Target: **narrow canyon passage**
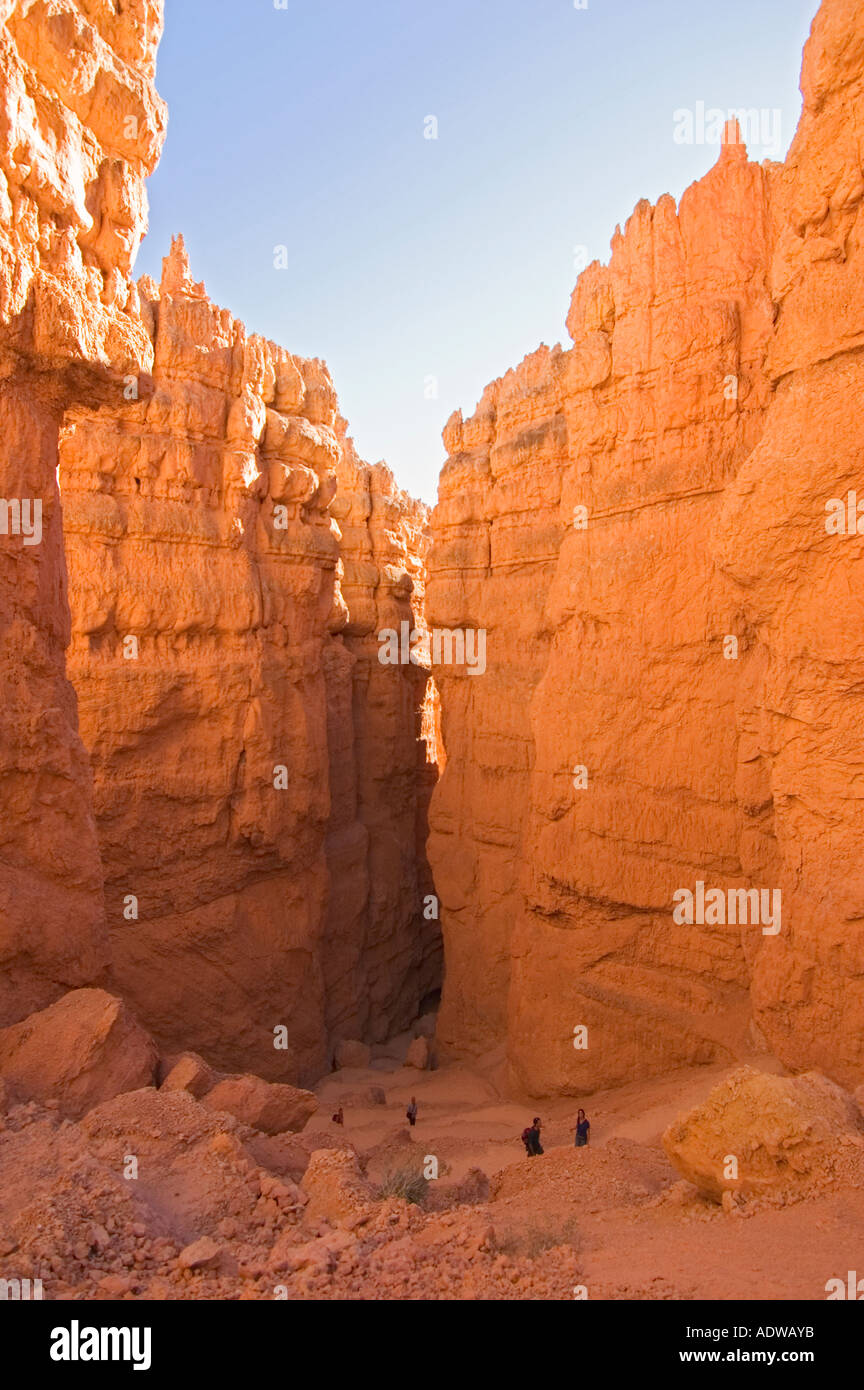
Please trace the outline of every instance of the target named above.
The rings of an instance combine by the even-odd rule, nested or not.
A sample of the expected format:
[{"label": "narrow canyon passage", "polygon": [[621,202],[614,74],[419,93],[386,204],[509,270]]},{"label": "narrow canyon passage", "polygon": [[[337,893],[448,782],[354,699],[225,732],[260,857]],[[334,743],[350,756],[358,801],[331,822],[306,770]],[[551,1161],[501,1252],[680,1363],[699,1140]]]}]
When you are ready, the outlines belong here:
[{"label": "narrow canyon passage", "polygon": [[[308,1082],[324,1072],[341,1037],[379,1042],[403,1029],[442,982],[442,938],[448,964],[437,1040],[446,1053],[471,1056],[504,1042],[514,1088],[533,1095],[569,1094],[767,1046],[791,1066],[817,1065],[850,1084],[864,1063],[857,774],[864,755],[853,696],[858,682],[856,542],[844,546],[823,524],[826,505],[854,482],[859,444],[847,418],[860,367],[856,120],[838,121],[862,80],[831,3],[822,7],[804,57],[802,120],[785,164],[752,162],[733,119],[715,165],[676,201],[642,202],[612,240],[611,260],[579,275],[566,323],[572,346],[541,347],[486,389],[473,416],[452,415],[435,510],[403,493],[388,467],[359,460],[326,365],[251,334],[193,278],[181,236],[164,259],[161,281],[130,279],[134,248],[144,229],[143,179],[158,157],[166,116],[153,87],[156,28],[114,77],[137,114],[138,144],[92,166],[96,230],[60,179],[69,227],[20,184],[43,242],[20,215],[13,225],[19,277],[6,309],[7,398],[18,412],[26,363],[49,384],[40,480],[9,475],[9,490],[44,492],[53,577],[53,678],[70,749],[72,801],[54,839],[82,845],[82,861],[44,891],[77,894],[74,948],[25,937],[13,912],[5,948],[20,994],[3,1005],[8,1022],[83,979],[113,982],[166,1046],[196,1048],[215,1063]],[[677,894],[780,894],[777,931],[716,913],[676,921]],[[4,30],[8,63],[22,85],[60,80],[39,45],[37,10],[17,11]],[[82,765],[60,656],[66,621],[58,510],[44,487],[56,432],[71,623],[66,665],[91,766]],[[432,634],[432,667],[383,658],[386,632]],[[38,835],[19,865],[38,898]],[[447,764],[427,759],[430,712]],[[435,634],[462,644],[462,656],[435,657]],[[49,618],[35,608],[25,622],[44,643]],[[98,125],[112,150],[127,138]]]},{"label": "narrow canyon passage", "polygon": [[864,725],[862,398],[864,382],[864,0],[822,0],[802,59],[800,124],[785,160],[751,158],[737,117],[682,197],[640,201],[561,306],[567,341],[535,348],[447,420],[436,506],[401,488],[398,465],[361,459],[328,364],[263,337],[211,299],[178,233],[157,277],[133,274],[168,115],[155,87],[162,0],[0,0],[0,1174],[0,1295],[43,1278],[56,1299],[821,1299],[836,1285],[864,1294],[852,1266],[864,1226]]}]

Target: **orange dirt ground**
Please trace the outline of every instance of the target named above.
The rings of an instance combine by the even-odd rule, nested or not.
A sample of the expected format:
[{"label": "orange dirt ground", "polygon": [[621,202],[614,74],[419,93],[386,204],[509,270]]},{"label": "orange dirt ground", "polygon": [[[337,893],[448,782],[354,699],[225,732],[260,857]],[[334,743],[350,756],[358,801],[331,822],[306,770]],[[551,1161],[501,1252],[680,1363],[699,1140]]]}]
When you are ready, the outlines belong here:
[{"label": "orange dirt ground", "polygon": [[[46,1299],[213,1299],[825,1299],[827,1281],[857,1268],[864,1231],[864,1177],[826,1184],[805,1200],[773,1207],[754,1201],[727,1213],[680,1179],[662,1149],[661,1134],[681,1113],[700,1103],[731,1068],[694,1068],[598,1094],[585,1103],[593,1126],[588,1149],[571,1146],[577,1103],[565,1100],[519,1105],[498,1089],[504,1058],[493,1053],[471,1068],[455,1063],[422,1073],[402,1065],[409,1034],[376,1050],[370,1067],[332,1073],[317,1088],[319,1111],[298,1135],[262,1136],[180,1092],[145,1088],[101,1104],[81,1121],[61,1120],[57,1110],[31,1105],[9,1108],[0,1132],[0,1278],[41,1277]],[[422,1167],[428,1156],[438,1158],[439,1174],[421,1207],[395,1198],[374,1200],[374,1189],[388,1171]],[[520,1130],[540,1111],[545,1154],[530,1161],[521,1154]],[[365,1175],[349,1156],[319,1154],[303,1177],[311,1151],[356,1150]],[[403,1117],[410,1095],[417,1096],[420,1117],[413,1132]],[[124,1163],[138,1159],[138,1179],[123,1179]],[[329,1119],[339,1102],[345,1110],[344,1128]],[[757,1068],[778,1073],[781,1066],[762,1056]],[[372,1087],[383,1089],[387,1104],[375,1103]]]}]

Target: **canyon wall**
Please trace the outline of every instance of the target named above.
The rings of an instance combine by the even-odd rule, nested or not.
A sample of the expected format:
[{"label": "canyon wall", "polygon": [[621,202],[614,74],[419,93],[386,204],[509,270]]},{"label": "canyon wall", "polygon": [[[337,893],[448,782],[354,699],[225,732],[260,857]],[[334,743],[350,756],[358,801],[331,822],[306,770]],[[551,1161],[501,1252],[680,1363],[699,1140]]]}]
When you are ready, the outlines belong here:
[{"label": "canyon wall", "polygon": [[131,0],[119,10],[96,0],[0,0],[0,799],[0,1024],[10,1023],[100,973],[108,958],[99,851],[92,807],[88,761],[78,735],[74,694],[63,669],[69,626],[62,525],[56,480],[58,431],[68,406],[122,400],[123,376],[148,368],[153,350],[137,312],[137,293],[129,274],[147,219],[144,179],[156,163],[164,136],[165,110],[154,89],[155,56],[162,20],[161,0]]},{"label": "canyon wall", "polygon": [[[423,897],[439,893],[448,959],[439,1041],[467,1054],[506,1045],[513,1083],[530,1094],[577,1093],[769,1045],[791,1067],[819,1066],[848,1085],[864,1080],[864,876],[857,862],[864,758],[859,528],[826,524],[826,505],[863,490],[857,405],[864,338],[863,250],[864,0],[823,0],[804,58],[802,122],[785,164],[751,164],[732,125],[716,165],[680,198],[642,204],[575,288],[567,322],[572,347],[541,348],[487,389],[473,417],[452,416],[430,550],[426,510],[398,489],[388,468],[358,459],[326,367],[252,335],[193,280],[181,240],[171,248],[160,283],[130,277],[148,214],[144,186],[164,140],[165,112],[154,86],[160,0],[0,0],[0,866],[0,1025],[15,1021],[79,984],[106,982],[131,1002],[165,1048],[194,1047],[219,1066],[305,1082],[321,1074],[339,1037],[379,1041],[410,1023],[440,978],[440,937]],[[427,624],[486,631],[486,671],[454,666],[381,665],[380,630]],[[730,922],[731,893],[768,890],[772,919]],[[725,912],[675,920],[675,895],[722,890]],[[444,777],[430,758],[422,729],[436,731]]]},{"label": "canyon wall", "polygon": [[741,662],[736,694],[739,735],[737,798],[743,819],[739,839],[742,868],[752,882],[776,882],[783,892],[784,928],[755,957],[751,989],[755,1015],[775,1051],[792,1067],[818,1066],[849,1086],[864,1081],[864,592],[864,514],[837,530],[832,503],[864,496],[864,429],[859,405],[864,387],[864,160],[864,3],[860,0],[825,0],[814,23],[802,66],[803,113],[786,162],[772,188],[773,250],[769,274],[777,327],[768,351],[767,370],[775,389],[761,439],[727,492],[716,545],[721,564],[731,577],[749,642]]},{"label": "canyon wall", "polygon": [[421,616],[427,510],[397,489],[388,470],[356,459],[326,367],[253,337],[192,280],[181,240],[166,259],[161,285],[130,277],[148,215],[144,183],[160,154],[167,116],[153,84],[162,12],[161,0],[131,0],[119,10],[98,0],[0,0],[0,682],[0,864],[0,1025],[15,1021],[79,984],[105,982],[129,1000],[166,1048],[195,1047],[217,1064],[287,1079],[311,1079],[327,1068],[334,1042],[347,1034],[378,1041],[409,1024],[440,979],[440,934],[421,914],[430,879],[424,856],[425,817],[436,773],[420,737],[426,672],[377,663],[377,625]]},{"label": "canyon wall", "polygon": [[[576,285],[567,324],[574,346],[540,350],[487,389],[473,418],[449,420],[427,585],[429,625],[486,629],[487,671],[482,677],[454,667],[436,668],[448,764],[432,800],[429,854],[441,898],[447,967],[438,1039],[453,1050],[475,1054],[506,1040],[512,1080],[529,1094],[577,1094],[693,1062],[724,1059],[768,1043],[791,1066],[819,1065],[847,1084],[864,1078],[864,950],[856,846],[864,746],[856,719],[862,679],[855,572],[861,540],[826,534],[825,503],[855,485],[863,435],[855,420],[864,312],[859,264],[864,6],[860,0],[825,0],[804,57],[802,123],[785,165],[750,163],[732,125],[716,166],[676,202],[642,203],[613,241],[610,264],[589,266]],[[755,887],[782,893],[781,922],[674,921],[674,895],[699,883],[724,892]]]},{"label": "canyon wall", "polygon": [[[379,624],[409,618],[425,544],[426,508],[397,490],[388,469],[362,465],[347,437],[327,368],[252,335],[193,281],[181,238],[163,263],[162,283],[139,281],[143,318],[153,342],[152,376],[129,379],[124,404],[67,414],[59,456],[72,618],[68,669],[78,695],[82,736],[91,756],[111,950],[111,980],[165,1046],[193,1047],[214,1063],[267,1076],[311,1081],[327,1069],[333,1042],[346,1035],[381,1040],[416,1018],[422,996],[438,984],[437,944],[422,925],[416,820],[431,789],[416,777],[425,673],[415,667],[383,667],[377,660]],[[287,1046],[273,1046],[280,1025],[287,1031]]]}]

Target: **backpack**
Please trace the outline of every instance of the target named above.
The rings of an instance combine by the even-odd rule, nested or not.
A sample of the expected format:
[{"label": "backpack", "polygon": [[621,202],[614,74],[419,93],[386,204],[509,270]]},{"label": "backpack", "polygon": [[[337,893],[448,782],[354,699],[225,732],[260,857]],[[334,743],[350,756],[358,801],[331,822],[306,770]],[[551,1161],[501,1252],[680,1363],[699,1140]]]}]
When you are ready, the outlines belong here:
[{"label": "backpack", "polygon": [[526,1149],[530,1149],[532,1132],[531,1127],[526,1127],[523,1131],[521,1137],[523,1143]]}]

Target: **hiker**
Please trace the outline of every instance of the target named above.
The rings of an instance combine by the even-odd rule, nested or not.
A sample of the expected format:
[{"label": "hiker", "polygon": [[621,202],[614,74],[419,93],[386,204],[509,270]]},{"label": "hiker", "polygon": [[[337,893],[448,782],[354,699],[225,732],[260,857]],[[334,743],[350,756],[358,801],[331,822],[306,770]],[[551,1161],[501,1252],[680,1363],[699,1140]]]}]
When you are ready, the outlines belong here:
[{"label": "hiker", "polygon": [[541,1121],[539,1117],[534,1117],[532,1125],[524,1130],[521,1137],[526,1149],[526,1152],[529,1157],[541,1155],[544,1153],[540,1140]]},{"label": "hiker", "polygon": [[575,1134],[575,1147],[587,1146],[589,1139],[590,1123],[586,1117],[584,1110],[580,1108],[577,1114],[577,1124]]},{"label": "hiker", "polygon": [[344,1115],[341,1103],[337,1110],[332,1117],[332,1121],[336,1124],[341,1126],[344,1125]]},{"label": "hiker", "polygon": [[407,1118],[411,1127],[415,1127],[418,1109],[416,1099],[413,1095],[411,1101],[406,1111]]}]

